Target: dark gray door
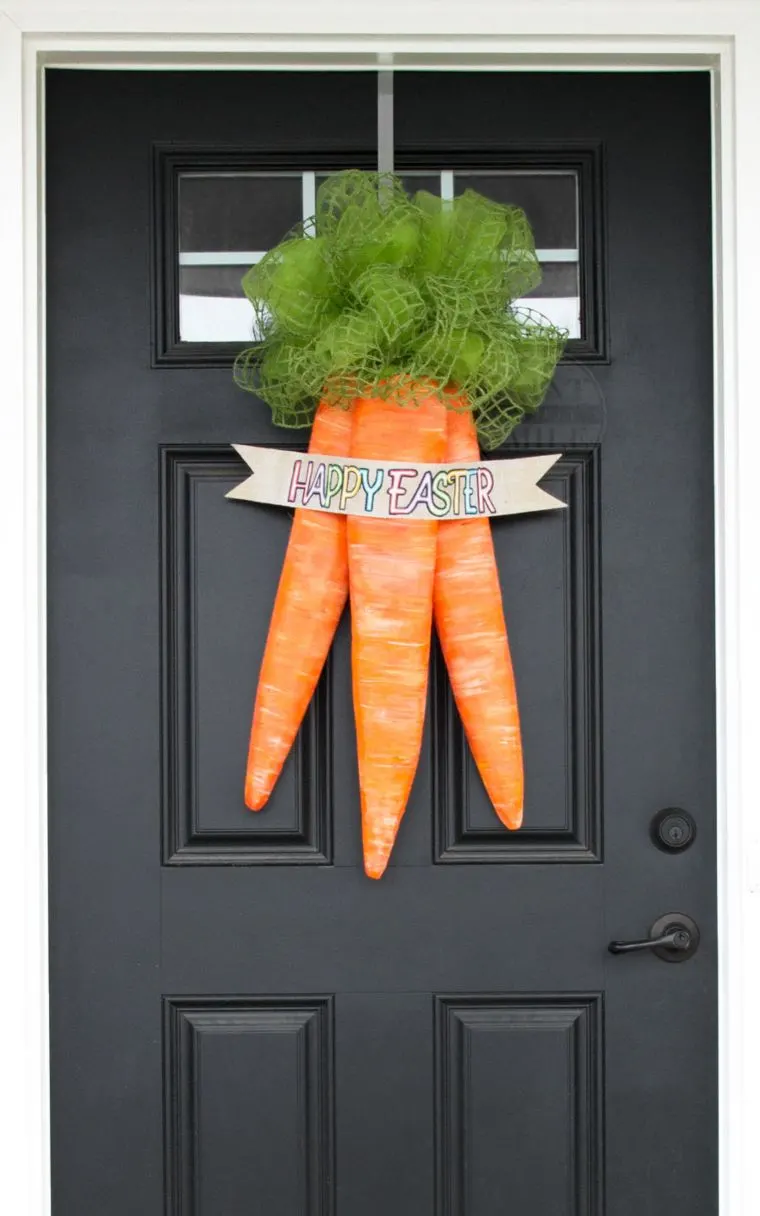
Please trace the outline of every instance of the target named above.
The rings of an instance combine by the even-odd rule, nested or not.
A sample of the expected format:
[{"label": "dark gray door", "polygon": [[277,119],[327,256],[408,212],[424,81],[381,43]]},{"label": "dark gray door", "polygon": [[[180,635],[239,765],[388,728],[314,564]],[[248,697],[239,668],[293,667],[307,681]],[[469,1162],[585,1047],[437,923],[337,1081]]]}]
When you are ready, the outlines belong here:
[{"label": "dark gray door", "polygon": [[[238,294],[242,262],[271,243],[307,208],[321,173],[374,160],[376,80],[372,74],[49,72],[47,85],[50,857],[53,1190],[55,1216],[707,1216],[716,1212],[716,972],[709,87],[706,74],[400,74],[396,77],[397,167],[442,192],[470,185],[527,207],[546,272],[533,304],[572,326],[573,337],[544,410],[505,450],[564,452],[547,485],[570,509],[494,525],[523,716],[527,767],[526,827],[515,836],[500,829],[471,765],[440,662],[435,660],[423,760],[388,875],[377,884],[363,877],[346,621],[314,704],[270,807],[256,817],[243,809],[242,776],[256,675],[289,526],[285,512],[224,500],[243,470],[228,443],[301,443],[272,427],[265,408],[233,386],[229,364],[247,323]],[[647,952],[610,956],[609,940],[640,938],[666,913],[688,913],[702,930],[697,955],[676,965]],[[690,812],[698,829],[693,847],[667,852],[650,837],[652,816],[667,806]]]}]

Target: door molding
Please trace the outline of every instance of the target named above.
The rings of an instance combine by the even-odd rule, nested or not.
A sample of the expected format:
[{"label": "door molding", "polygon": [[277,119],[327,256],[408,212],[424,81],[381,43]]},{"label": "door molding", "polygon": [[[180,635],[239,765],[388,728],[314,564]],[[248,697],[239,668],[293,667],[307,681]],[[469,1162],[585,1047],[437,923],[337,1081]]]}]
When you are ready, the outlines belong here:
[{"label": "door molding", "polygon": [[757,230],[760,171],[756,134],[760,126],[760,7],[747,0],[574,0],[568,2],[501,0],[388,0],[382,5],[347,7],[338,0],[231,3],[227,0],[159,1],[82,0],[76,5],[30,0],[11,0],[0,13],[0,312],[0,430],[5,466],[0,485],[0,553],[4,578],[0,617],[3,651],[0,732],[6,852],[0,886],[1,1040],[5,1048],[0,1116],[0,1208],[25,1216],[49,1213],[45,679],[44,202],[42,197],[44,66],[233,69],[411,68],[429,70],[685,70],[710,68],[714,88],[714,226],[715,464],[720,986],[721,1216],[751,1216],[760,1209],[760,1175],[755,1160],[760,1129],[760,1039],[755,1028],[760,1002],[760,830],[755,757],[760,745],[760,589],[755,468],[760,439],[756,354],[760,329],[760,241]]}]

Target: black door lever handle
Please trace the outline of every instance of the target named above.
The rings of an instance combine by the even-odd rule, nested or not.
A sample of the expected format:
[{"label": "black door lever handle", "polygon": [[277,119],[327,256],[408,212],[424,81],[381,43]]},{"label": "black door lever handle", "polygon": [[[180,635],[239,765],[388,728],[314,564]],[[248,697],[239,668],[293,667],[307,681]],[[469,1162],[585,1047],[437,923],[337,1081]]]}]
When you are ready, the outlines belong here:
[{"label": "black door lever handle", "polygon": [[676,929],[651,939],[628,941],[614,941],[609,944],[610,953],[615,954],[630,953],[665,946],[678,950],[687,950],[691,944],[691,936],[687,929]]},{"label": "black door lever handle", "polygon": [[670,962],[682,962],[693,956],[699,946],[700,936],[698,927],[690,917],[680,913],[673,913],[662,916],[651,926],[649,939],[626,941],[613,941],[609,943],[608,949],[611,954],[623,954],[650,950],[663,960]]}]

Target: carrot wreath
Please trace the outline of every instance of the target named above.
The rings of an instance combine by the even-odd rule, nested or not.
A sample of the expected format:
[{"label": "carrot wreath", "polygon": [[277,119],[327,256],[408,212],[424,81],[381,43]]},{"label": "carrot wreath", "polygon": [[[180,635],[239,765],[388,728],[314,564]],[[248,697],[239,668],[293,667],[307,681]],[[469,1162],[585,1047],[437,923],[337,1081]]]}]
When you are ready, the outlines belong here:
[{"label": "carrot wreath", "polygon": [[[397,177],[350,170],[327,179],[318,191],[316,216],[293,231],[246,274],[242,284],[254,307],[260,342],[238,358],[236,381],[268,403],[277,426],[313,428],[314,451],[366,459],[434,462],[477,460],[479,447],[496,448],[542,400],[567,336],[540,317],[513,307],[542,277],[525,213],[467,190],[458,199],[445,201],[423,191],[409,197]],[[420,754],[433,611],[459,712],[487,791],[502,822],[516,829],[522,817],[522,754],[516,694],[488,520],[385,519],[321,515],[334,523],[308,532],[308,510],[297,513],[262,667],[246,782],[246,801],[253,810],[264,806],[297,731],[327,653],[346,594],[345,556],[352,611],[352,667],[361,795],[365,869],[372,878],[383,874],[408,798]],[[338,433],[326,437],[331,414]],[[310,604],[316,621],[304,627]]]}]

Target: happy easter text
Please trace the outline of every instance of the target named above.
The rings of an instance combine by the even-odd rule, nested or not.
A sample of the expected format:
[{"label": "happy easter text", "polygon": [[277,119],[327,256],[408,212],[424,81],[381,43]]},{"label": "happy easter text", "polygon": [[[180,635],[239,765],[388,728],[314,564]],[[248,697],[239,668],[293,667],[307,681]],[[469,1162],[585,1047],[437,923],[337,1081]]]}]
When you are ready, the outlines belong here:
[{"label": "happy easter text", "polygon": [[441,468],[435,471],[407,467],[370,468],[352,464],[337,464],[325,461],[296,459],[293,465],[287,496],[288,505],[351,513],[361,506],[366,514],[381,513],[391,516],[428,515],[433,518],[495,515],[496,511],[491,495],[494,487],[494,474],[485,466]]}]

